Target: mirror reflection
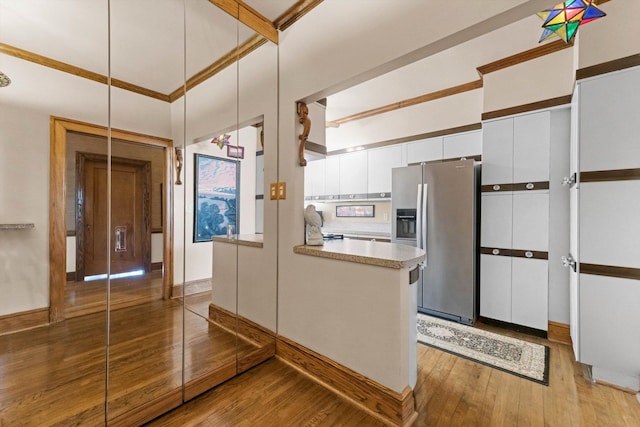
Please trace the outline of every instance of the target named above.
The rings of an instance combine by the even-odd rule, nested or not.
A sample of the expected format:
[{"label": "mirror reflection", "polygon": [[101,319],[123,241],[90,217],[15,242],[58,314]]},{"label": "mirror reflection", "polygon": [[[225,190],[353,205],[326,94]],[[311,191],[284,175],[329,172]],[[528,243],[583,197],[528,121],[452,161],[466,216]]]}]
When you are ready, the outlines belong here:
[{"label": "mirror reflection", "polygon": [[[14,184],[0,188],[0,249],[2,253],[0,317],[0,423],[63,424],[141,424],[274,355],[276,323],[276,204],[264,206],[264,183],[277,181],[277,47],[206,0],[173,1],[69,0],[54,2],[0,0],[0,69],[12,82],[0,92],[0,166],[2,181]],[[209,183],[212,160],[235,167],[235,196],[229,198],[227,186]],[[210,141],[226,133],[230,139],[222,148]],[[153,9],[153,20],[140,19]]]}]

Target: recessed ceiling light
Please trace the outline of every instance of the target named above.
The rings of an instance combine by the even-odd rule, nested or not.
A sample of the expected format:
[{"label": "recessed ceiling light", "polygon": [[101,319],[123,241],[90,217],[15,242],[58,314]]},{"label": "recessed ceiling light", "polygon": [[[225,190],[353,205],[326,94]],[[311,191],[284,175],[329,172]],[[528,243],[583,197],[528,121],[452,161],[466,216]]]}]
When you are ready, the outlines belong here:
[{"label": "recessed ceiling light", "polygon": [[8,86],[11,82],[10,78],[2,72],[0,70],[0,87],[4,87]]}]

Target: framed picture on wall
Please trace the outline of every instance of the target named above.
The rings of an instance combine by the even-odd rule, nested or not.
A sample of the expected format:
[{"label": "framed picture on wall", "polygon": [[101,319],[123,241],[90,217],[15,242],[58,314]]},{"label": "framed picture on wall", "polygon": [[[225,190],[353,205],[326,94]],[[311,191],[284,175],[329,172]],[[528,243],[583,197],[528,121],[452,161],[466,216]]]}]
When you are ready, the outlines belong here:
[{"label": "framed picture on wall", "polygon": [[244,159],[244,147],[240,146],[235,146],[227,145],[227,156],[233,158]]},{"label": "framed picture on wall", "polygon": [[196,153],[194,162],[195,166],[194,207],[194,223],[193,242],[209,242],[213,236],[227,235],[227,227],[231,226],[231,232],[236,235],[239,225],[239,205],[240,173],[240,162]]}]

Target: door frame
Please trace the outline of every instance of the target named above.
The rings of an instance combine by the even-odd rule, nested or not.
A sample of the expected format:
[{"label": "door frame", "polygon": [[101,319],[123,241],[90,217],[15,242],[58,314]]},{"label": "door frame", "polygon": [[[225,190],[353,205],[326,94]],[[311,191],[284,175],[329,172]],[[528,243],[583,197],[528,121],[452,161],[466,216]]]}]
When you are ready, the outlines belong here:
[{"label": "door frame", "polygon": [[[75,191],[76,213],[75,217],[76,253],[76,265],[75,270],[76,280],[82,280],[85,276],[85,265],[84,226],[86,219],[84,213],[86,199],[85,182],[84,174],[86,161],[101,162],[107,162],[108,155],[82,152],[76,152],[76,187]],[[126,165],[135,167],[143,170],[143,183],[142,206],[143,212],[142,225],[143,229],[142,233],[143,237],[140,243],[143,261],[143,267],[146,273],[151,272],[151,230],[150,223],[151,207],[150,202],[151,172],[151,161],[131,159],[111,156],[111,164]]]},{"label": "door frame", "polygon": [[49,193],[49,298],[49,321],[52,323],[64,320],[66,273],[66,240],[67,236],[66,223],[66,160],[67,132],[74,132],[121,140],[164,148],[163,197],[163,204],[162,208],[164,219],[162,227],[163,237],[163,299],[172,298],[173,270],[173,189],[172,181],[173,175],[173,141],[169,139],[102,126],[54,116],[50,116],[50,170]]}]

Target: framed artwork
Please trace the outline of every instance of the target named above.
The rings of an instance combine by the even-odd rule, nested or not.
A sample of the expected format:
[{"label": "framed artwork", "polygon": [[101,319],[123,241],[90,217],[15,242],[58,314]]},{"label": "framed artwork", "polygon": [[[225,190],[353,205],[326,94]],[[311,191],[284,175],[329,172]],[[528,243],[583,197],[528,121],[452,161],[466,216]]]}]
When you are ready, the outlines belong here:
[{"label": "framed artwork", "polygon": [[240,146],[235,146],[227,145],[227,156],[231,158],[245,159],[244,158],[244,147]]},{"label": "framed artwork", "polygon": [[340,206],[336,206],[336,217],[360,217],[373,218],[375,205],[344,205]]},{"label": "framed artwork", "polygon": [[236,235],[239,224],[239,211],[240,165],[239,161],[222,158],[196,153],[194,162],[195,166],[194,207],[194,225],[193,242],[210,242],[213,236],[227,235],[227,226],[231,226],[231,232]]}]

